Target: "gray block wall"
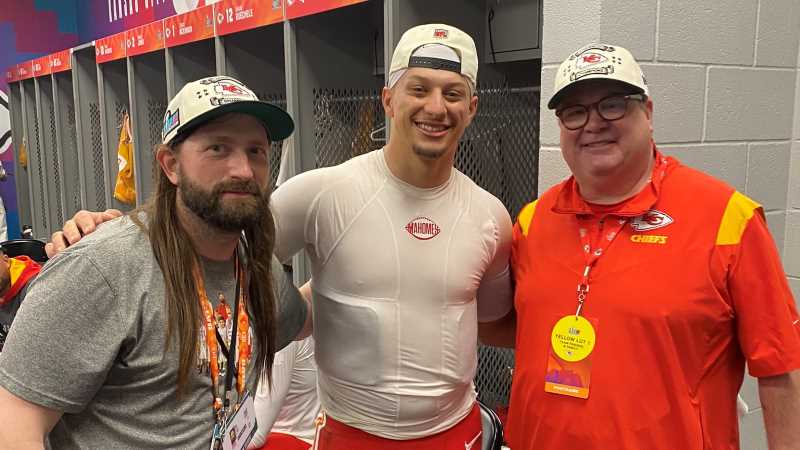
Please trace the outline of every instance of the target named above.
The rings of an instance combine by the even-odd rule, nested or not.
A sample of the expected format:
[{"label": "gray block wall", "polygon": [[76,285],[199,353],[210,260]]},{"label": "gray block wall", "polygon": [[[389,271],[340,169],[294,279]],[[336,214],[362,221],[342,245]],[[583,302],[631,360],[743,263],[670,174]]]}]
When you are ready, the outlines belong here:
[{"label": "gray block wall", "polygon": [[[763,205],[795,297],[800,297],[800,44],[800,0],[543,0],[542,99],[551,96],[554,74],[560,62],[578,47],[591,42],[614,44],[628,48],[640,62],[650,84],[654,105],[655,140],[664,152],[726,181]],[[543,100],[541,113],[540,192],[569,175],[558,148],[559,133],[556,119]],[[748,376],[741,391],[750,411],[740,420],[742,450],[767,449],[756,381]]]},{"label": "gray block wall", "polygon": [[[791,159],[789,173],[789,187],[787,197],[788,204],[787,208],[786,231],[783,256],[785,268],[789,277],[789,281],[796,299],[800,298],[800,48],[796,58],[796,72],[793,129],[793,139],[791,143]],[[800,16],[800,0],[795,0],[795,17]],[[795,24],[795,31],[800,25]]]}]

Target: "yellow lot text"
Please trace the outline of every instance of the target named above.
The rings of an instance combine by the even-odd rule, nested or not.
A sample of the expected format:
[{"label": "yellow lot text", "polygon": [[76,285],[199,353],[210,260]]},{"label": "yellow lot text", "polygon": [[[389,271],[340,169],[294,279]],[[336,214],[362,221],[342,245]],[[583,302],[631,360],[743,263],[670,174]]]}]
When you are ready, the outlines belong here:
[{"label": "yellow lot text", "polygon": [[667,243],[667,236],[649,235],[632,235],[630,238],[631,241],[637,243],[658,244],[662,244],[662,245]]}]

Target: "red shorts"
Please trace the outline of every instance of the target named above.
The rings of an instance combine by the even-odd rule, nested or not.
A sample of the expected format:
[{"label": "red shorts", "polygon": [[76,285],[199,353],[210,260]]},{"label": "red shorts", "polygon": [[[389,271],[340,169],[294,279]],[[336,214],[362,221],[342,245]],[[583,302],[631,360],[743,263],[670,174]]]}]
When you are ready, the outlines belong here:
[{"label": "red shorts", "polygon": [[258,450],[308,450],[312,445],[296,437],[281,433],[272,432],[268,434],[265,444]]},{"label": "red shorts", "polygon": [[468,415],[460,422],[449,429],[433,435],[421,438],[408,440],[395,440],[379,437],[349,426],[328,417],[322,420],[318,428],[314,450],[458,450],[480,450],[482,446],[482,427],[479,406],[476,404]]}]

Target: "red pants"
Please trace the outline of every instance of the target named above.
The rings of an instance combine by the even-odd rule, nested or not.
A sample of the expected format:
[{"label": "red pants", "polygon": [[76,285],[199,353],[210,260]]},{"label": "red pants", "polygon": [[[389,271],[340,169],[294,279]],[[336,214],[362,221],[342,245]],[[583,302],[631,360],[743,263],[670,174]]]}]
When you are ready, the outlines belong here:
[{"label": "red pants", "polygon": [[436,434],[422,438],[407,440],[393,440],[376,436],[346,425],[329,417],[325,418],[323,424],[318,427],[317,435],[314,450],[457,450],[481,450],[482,444],[482,427],[479,408],[477,403],[470,413],[460,422],[451,428]]},{"label": "red pants", "polygon": [[265,444],[258,450],[308,450],[311,446],[311,445],[293,436],[285,434],[272,432],[268,435]]}]

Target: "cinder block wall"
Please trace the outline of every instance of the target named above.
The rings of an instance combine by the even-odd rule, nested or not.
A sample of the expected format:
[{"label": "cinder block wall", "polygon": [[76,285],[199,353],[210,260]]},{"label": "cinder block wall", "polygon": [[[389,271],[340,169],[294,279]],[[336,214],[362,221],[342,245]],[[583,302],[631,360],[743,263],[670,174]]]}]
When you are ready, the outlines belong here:
[{"label": "cinder block wall", "polygon": [[[797,301],[800,302],[800,51],[797,57],[795,93],[793,138],[791,150],[791,160],[789,180],[788,206],[784,250],[783,256],[786,271],[789,276],[789,281]],[[796,8],[794,14],[800,17],[800,0],[795,1]]]},{"label": "cinder block wall", "polygon": [[[686,163],[725,180],[763,205],[796,298],[800,298],[800,45],[800,0],[543,0],[543,44],[540,175],[539,182],[540,193],[570,174],[558,149],[558,126],[553,113],[546,109],[546,100],[551,95],[554,74],[560,62],[581,45],[597,42],[620,45],[629,49],[640,62],[649,81],[654,104],[655,141],[665,153],[674,155]],[[742,450],[766,449],[765,439],[756,382],[748,376],[741,392],[751,411],[741,422]]]}]

